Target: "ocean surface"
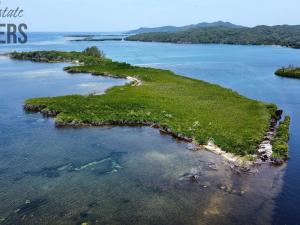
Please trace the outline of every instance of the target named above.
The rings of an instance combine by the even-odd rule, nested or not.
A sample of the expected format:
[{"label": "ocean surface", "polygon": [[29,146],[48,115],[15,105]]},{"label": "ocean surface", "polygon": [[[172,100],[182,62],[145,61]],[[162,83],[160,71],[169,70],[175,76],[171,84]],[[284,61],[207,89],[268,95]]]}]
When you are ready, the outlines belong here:
[{"label": "ocean surface", "polygon": [[[300,80],[276,77],[273,72],[281,66],[300,65],[300,50],[271,46],[194,45],[182,45],[162,43],[148,43],[117,41],[87,42],[72,42],[70,37],[65,37],[63,33],[31,33],[27,45],[0,45],[0,53],[15,51],[48,50],[82,50],[89,46],[97,45],[109,58],[138,65],[169,69],[183,75],[203,80],[229,88],[251,98],[275,103],[292,117],[290,148],[290,159],[287,164],[281,167],[272,167],[266,164],[257,167],[255,173],[239,174],[231,170],[221,158],[207,151],[194,152],[189,150],[187,143],[180,142],[167,135],[161,135],[158,130],[146,127],[112,127],[73,129],[56,129],[52,118],[43,118],[40,114],[30,114],[23,111],[24,99],[36,97],[75,94],[103,93],[108,87],[126,84],[126,80],[91,76],[87,74],[69,75],[62,70],[67,64],[60,63],[54,64],[36,63],[25,61],[15,61],[0,55],[0,224],[112,224],[171,224],[300,224]],[[192,182],[189,177],[193,175],[199,176],[199,182]]]}]

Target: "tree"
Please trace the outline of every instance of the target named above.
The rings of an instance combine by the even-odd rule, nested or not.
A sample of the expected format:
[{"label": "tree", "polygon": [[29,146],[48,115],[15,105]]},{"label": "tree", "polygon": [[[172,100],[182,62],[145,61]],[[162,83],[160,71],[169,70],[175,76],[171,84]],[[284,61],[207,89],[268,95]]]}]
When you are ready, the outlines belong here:
[{"label": "tree", "polygon": [[91,46],[93,47],[89,47],[84,50],[83,52],[85,55],[101,58],[105,58],[105,54],[97,47],[95,46]]}]

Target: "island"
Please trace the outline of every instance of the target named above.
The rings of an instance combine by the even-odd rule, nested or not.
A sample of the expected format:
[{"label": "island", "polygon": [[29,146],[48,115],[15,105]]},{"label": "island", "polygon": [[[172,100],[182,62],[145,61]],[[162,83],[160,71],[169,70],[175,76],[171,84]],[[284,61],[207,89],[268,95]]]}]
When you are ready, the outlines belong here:
[{"label": "island", "polygon": [[[35,98],[26,100],[24,110],[32,112],[41,112],[44,116],[55,117],[55,123],[57,127],[72,127],[118,125],[137,126],[150,126],[179,139],[191,143],[196,149],[203,147],[221,154],[230,154],[245,161],[254,160],[258,158],[265,160],[270,160],[276,164],[282,164],[288,157],[288,144],[290,118],[286,116],[284,120],[278,124],[283,112],[277,109],[276,105],[249,99],[229,89],[202,81],[178,75],[171,71],[153,68],[135,66],[122,62],[116,62],[109,59],[96,47],[91,47],[81,52],[43,51],[11,53],[10,58],[18,60],[30,60],[36,62],[67,62],[77,64],[65,67],[64,70],[71,74],[82,73],[87,73],[97,76],[107,76],[128,79],[130,82],[123,86],[116,86],[107,90],[104,94],[98,95],[93,94]],[[274,146],[270,152],[270,145]]]},{"label": "island", "polygon": [[99,35],[93,34],[76,34],[72,35],[66,35],[63,37],[72,38],[76,38],[69,41],[78,42],[93,42],[110,41],[121,41],[125,39],[123,38],[128,36],[129,35],[121,34],[103,34]]},{"label": "island", "polygon": [[228,27],[223,26],[215,27],[205,27],[186,29],[182,31],[172,32],[157,32],[141,33],[127,37],[126,40],[131,41],[156,42],[161,42],[195,44],[222,44],[245,45],[275,45],[300,49],[300,26],[298,25],[290,26],[292,25],[280,25],[278,26],[257,26],[252,28],[246,27]]},{"label": "island", "polygon": [[279,69],[274,73],[278,76],[284,77],[295,78],[300,79],[300,67],[296,67],[290,66],[285,68],[285,67]]}]

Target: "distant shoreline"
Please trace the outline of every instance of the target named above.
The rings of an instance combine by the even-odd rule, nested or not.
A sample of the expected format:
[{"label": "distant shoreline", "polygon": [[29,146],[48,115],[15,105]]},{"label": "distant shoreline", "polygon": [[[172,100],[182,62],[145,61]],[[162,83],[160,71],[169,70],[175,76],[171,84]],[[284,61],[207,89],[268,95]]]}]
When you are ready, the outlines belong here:
[{"label": "distant shoreline", "polygon": [[201,43],[183,42],[170,42],[156,41],[152,41],[134,40],[130,40],[126,38],[123,40],[130,42],[135,42],[152,43],[160,43],[169,44],[186,45],[221,45],[238,46],[261,46],[282,48],[286,48],[298,50],[300,49],[300,47],[294,47],[282,45],[274,44],[252,44],[230,43],[217,43],[219,42],[213,43],[207,43],[205,42]]},{"label": "distant shoreline", "polygon": [[177,32],[159,32],[141,33],[127,37],[126,36],[125,40],[130,41],[153,42],[167,43],[186,44],[219,44],[242,45],[265,45],[272,46],[272,45],[292,48],[296,49],[300,49],[300,26],[292,26],[284,25],[282,26],[259,26],[252,28],[226,28],[222,27],[200,28],[195,28]]}]

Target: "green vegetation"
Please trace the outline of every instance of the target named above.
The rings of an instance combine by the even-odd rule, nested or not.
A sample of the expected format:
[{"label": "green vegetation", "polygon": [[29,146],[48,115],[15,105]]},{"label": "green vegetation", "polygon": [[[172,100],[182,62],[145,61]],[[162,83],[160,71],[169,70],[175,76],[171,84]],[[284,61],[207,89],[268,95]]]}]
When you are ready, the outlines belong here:
[{"label": "green vegetation", "polygon": [[165,32],[147,33],[139,34],[126,38],[126,40],[133,41],[158,42],[185,43],[191,43],[195,44],[202,43],[233,44],[250,45],[277,45],[295,48],[300,48],[300,26],[292,26],[285,25],[281,26],[259,26],[252,28],[237,28],[215,27],[205,28],[189,29],[184,31],[172,33],[170,32]]},{"label": "green vegetation", "polygon": [[110,37],[112,38],[87,38],[77,39],[71,40],[69,41],[78,42],[95,42],[110,41],[122,41],[123,39],[124,38],[120,38],[116,37],[114,38]]},{"label": "green vegetation", "polygon": [[201,81],[177,75],[170,71],[158,69],[133,66],[125,63],[114,62],[109,59],[94,57],[78,52],[70,52],[47,51],[43,52],[12,53],[11,57],[17,59],[30,59],[34,56],[33,60],[42,59],[43,62],[46,58],[49,62],[59,60],[79,60],[82,64],[78,66],[71,66],[64,69],[73,73],[80,72],[124,78],[128,76],[134,77],[142,81],[142,85],[136,85],[128,84],[124,86],[117,86],[110,89],[103,95],[73,95],[57,97],[49,97],[30,99],[26,101],[25,106],[26,110],[48,112],[48,115],[56,116],[56,125],[72,125],[89,124],[93,125],[114,124],[132,124],[155,125],[178,137],[185,137],[196,141],[200,144],[207,144],[208,139],[213,139],[214,143],[226,151],[241,155],[256,153],[258,146],[269,129],[271,117],[275,117],[276,106],[246,98],[231,90]]},{"label": "green vegetation", "polygon": [[288,158],[288,152],[289,130],[290,122],[291,120],[289,116],[286,116],[284,120],[281,122],[280,122],[276,132],[276,134],[273,140],[272,139],[273,152],[272,156],[273,158],[287,160]]},{"label": "green vegetation", "polygon": [[[111,62],[111,60],[104,57],[104,54],[100,51],[98,52],[94,50],[92,46],[91,48],[87,49],[83,52],[72,52],[50,51],[37,51],[33,52],[21,53],[14,52],[10,53],[10,57],[14,59],[25,60],[29,60],[37,62],[45,62],[49,63],[62,62],[73,62],[78,61],[86,65],[93,65],[104,62]],[[95,56],[92,55],[95,54]]]},{"label": "green vegetation", "polygon": [[205,22],[183,26],[178,27],[174,26],[165,26],[152,28],[148,28],[142,27],[138,29],[126,32],[126,34],[139,34],[143,33],[160,32],[176,32],[183,31],[194,28],[205,28],[214,27],[233,28],[242,28],[242,26],[236,25],[229,22],[218,21],[216,22],[209,23]]},{"label": "green vegetation", "polygon": [[85,55],[99,58],[105,58],[105,54],[95,46],[87,48],[83,51],[83,55],[84,53]]},{"label": "green vegetation", "polygon": [[257,158],[257,156],[255,155],[247,155],[243,157],[245,161],[255,161]]},{"label": "green vegetation", "polygon": [[295,67],[289,66],[291,67],[283,68],[282,68],[276,71],[275,73],[277,76],[288,77],[292,78],[296,78],[300,79],[300,69],[299,67]]}]

